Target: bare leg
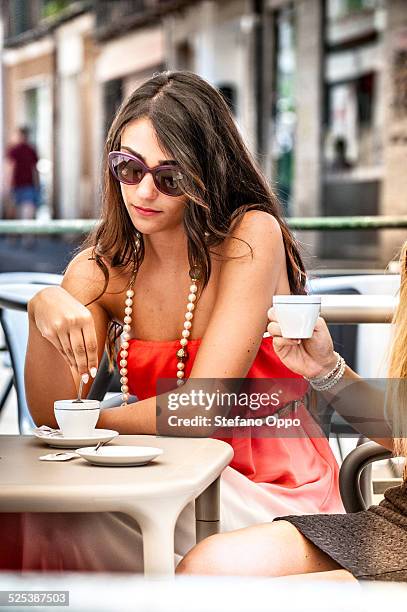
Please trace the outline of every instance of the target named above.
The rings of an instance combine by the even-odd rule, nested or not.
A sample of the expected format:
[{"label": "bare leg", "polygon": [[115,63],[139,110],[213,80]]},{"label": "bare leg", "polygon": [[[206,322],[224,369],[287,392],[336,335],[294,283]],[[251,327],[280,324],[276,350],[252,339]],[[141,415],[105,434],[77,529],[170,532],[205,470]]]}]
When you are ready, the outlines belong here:
[{"label": "bare leg", "polygon": [[343,568],[309,541],[290,523],[286,521],[280,521],[255,526],[231,532],[214,535],[202,541],[187,554],[177,567],[176,574],[185,574],[265,576],[283,576],[303,574],[312,574],[334,570],[345,572]]}]

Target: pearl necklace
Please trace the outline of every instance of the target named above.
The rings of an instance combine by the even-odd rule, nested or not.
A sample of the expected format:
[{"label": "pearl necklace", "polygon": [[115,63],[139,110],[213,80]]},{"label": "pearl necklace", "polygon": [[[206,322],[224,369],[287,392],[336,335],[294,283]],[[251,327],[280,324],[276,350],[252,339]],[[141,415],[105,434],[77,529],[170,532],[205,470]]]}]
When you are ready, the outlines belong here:
[{"label": "pearl necklace", "polygon": [[[185,363],[188,358],[188,353],[186,348],[188,344],[188,339],[191,333],[193,316],[198,289],[197,283],[200,278],[200,271],[197,266],[193,266],[189,272],[192,283],[189,288],[189,292],[187,306],[181,339],[179,340],[180,348],[176,351],[177,363],[177,385],[179,386],[185,383]],[[129,398],[128,375],[127,361],[132,317],[134,290],[133,289],[136,276],[132,276],[129,288],[126,292],[125,306],[124,311],[124,323],[119,354],[120,356],[120,379],[122,398],[122,406],[126,406]]]}]

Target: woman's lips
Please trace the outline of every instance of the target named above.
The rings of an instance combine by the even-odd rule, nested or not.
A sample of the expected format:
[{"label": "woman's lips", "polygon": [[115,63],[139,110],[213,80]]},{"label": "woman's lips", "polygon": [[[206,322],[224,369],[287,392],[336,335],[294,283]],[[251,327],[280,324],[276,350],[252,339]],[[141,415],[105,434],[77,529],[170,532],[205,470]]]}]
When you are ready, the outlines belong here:
[{"label": "woman's lips", "polygon": [[158,214],[163,211],[161,211],[142,207],[134,205],[133,206],[137,213],[143,216],[153,216]]}]

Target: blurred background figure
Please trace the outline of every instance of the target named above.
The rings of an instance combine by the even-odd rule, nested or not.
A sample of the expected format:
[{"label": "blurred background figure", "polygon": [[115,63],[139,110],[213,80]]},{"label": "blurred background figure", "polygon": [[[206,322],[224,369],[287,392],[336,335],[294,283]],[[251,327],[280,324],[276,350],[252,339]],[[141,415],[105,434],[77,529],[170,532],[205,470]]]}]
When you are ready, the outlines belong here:
[{"label": "blurred background figure", "polygon": [[6,152],[6,192],[8,191],[14,206],[14,214],[11,216],[21,219],[31,219],[35,218],[35,212],[39,202],[39,180],[37,168],[38,157],[35,147],[29,143],[29,127],[23,126],[18,129],[16,143],[9,146]]},{"label": "blurred background figure", "polygon": [[335,156],[333,160],[332,166],[332,170],[337,171],[342,171],[347,170],[352,168],[352,163],[348,160],[347,151],[347,143],[345,139],[341,137],[337,137],[334,143],[334,152]]}]

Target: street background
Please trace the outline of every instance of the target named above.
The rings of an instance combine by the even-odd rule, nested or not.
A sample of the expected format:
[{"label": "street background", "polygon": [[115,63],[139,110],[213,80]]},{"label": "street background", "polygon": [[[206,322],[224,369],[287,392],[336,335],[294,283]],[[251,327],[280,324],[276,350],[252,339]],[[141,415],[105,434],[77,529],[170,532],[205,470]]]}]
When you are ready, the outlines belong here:
[{"label": "street background", "polygon": [[[226,97],[245,140],[280,198],[286,216],[320,216],[401,215],[407,212],[407,9],[406,0],[74,0],[1,0],[0,44],[2,77],[0,81],[0,147],[4,153],[19,126],[27,125],[40,158],[38,165],[42,195],[39,218],[97,218],[100,200],[102,148],[107,129],[118,106],[143,80],[162,69],[186,69],[195,71],[216,86]],[[297,232],[307,254],[307,266],[322,269],[383,269],[396,254],[406,232],[394,230],[366,231]],[[24,254],[27,264],[61,272],[71,252],[69,243],[41,239],[37,247]],[[22,246],[0,240],[1,269],[20,269],[16,253]],[[11,216],[3,200],[0,217]]]}]

